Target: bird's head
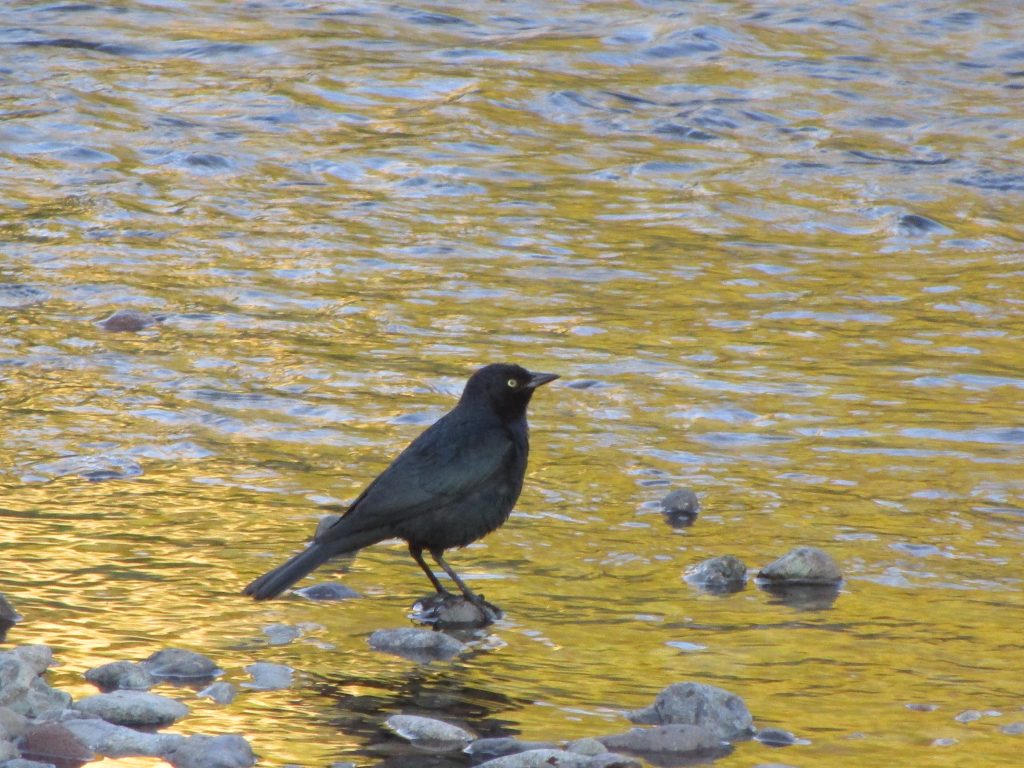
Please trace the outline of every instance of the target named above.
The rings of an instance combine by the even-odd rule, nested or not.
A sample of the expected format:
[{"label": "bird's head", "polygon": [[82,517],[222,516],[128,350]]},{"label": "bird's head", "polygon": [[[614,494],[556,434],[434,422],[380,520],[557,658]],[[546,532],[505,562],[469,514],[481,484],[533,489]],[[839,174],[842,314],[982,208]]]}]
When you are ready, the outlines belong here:
[{"label": "bird's head", "polygon": [[534,392],[537,388],[558,378],[558,374],[546,373],[533,373],[518,365],[512,364],[490,364],[476,371],[469,379],[463,392],[460,402],[472,405],[488,404],[490,408],[504,419],[510,420],[523,416]]}]

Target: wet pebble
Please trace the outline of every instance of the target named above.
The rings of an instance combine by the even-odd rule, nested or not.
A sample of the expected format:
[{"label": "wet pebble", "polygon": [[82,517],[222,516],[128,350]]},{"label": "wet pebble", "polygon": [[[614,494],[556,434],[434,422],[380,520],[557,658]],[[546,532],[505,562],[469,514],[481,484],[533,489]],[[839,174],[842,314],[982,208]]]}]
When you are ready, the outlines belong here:
[{"label": "wet pebble", "polygon": [[688,568],[684,577],[687,582],[714,594],[725,594],[742,590],[746,582],[747,567],[738,557],[726,555],[709,559]]},{"label": "wet pebble", "polygon": [[421,748],[434,752],[461,751],[474,739],[474,735],[460,727],[440,720],[419,716],[398,714],[385,719],[384,725],[398,736]]},{"label": "wet pebble", "polygon": [[85,673],[85,679],[95,685],[102,691],[106,692],[120,689],[139,690],[148,690],[156,684],[157,680],[143,664],[127,661],[118,661],[102,665],[89,670]]},{"label": "wet pebble", "polygon": [[132,726],[162,726],[171,724],[188,714],[188,707],[180,702],[164,696],[140,691],[119,690],[108,693],[103,693],[83,698],[71,705],[75,710],[95,716],[114,724]]},{"label": "wet pebble", "polygon": [[169,680],[198,680],[214,678],[222,672],[212,660],[200,654],[188,650],[177,648],[169,648],[154,653],[142,663],[150,674],[156,677]]},{"label": "wet pebble", "polygon": [[722,740],[709,729],[701,726],[678,723],[650,727],[634,728],[624,733],[602,737],[598,739],[609,749],[645,754],[672,754],[713,751],[720,748]]},{"label": "wet pebble", "polygon": [[148,313],[130,309],[119,309],[108,317],[98,322],[98,325],[108,332],[137,332],[158,322],[163,319]]},{"label": "wet pebble", "polygon": [[787,731],[776,728],[764,728],[757,732],[755,739],[760,742],[768,746],[777,747],[781,747],[790,746],[799,743],[797,737],[793,734]]},{"label": "wet pebble", "polygon": [[982,718],[982,713],[975,709],[969,709],[961,712],[954,717],[954,720],[961,723],[968,723],[977,721]]},{"label": "wet pebble", "polygon": [[134,756],[144,756],[159,757],[175,749],[185,741],[185,737],[177,734],[164,734],[147,732],[109,722],[99,718],[81,718],[79,719],[66,719],[62,724],[91,750],[106,757],[115,758]]},{"label": "wet pebble", "polygon": [[1016,722],[1005,725],[1000,728],[1001,732],[1008,735],[1020,735],[1024,734],[1024,721],[1016,721]]},{"label": "wet pebble", "polygon": [[403,628],[399,629],[384,629],[373,632],[367,641],[373,649],[423,663],[433,661],[448,660],[465,651],[468,646],[447,634],[423,629]]},{"label": "wet pebble", "polygon": [[205,698],[209,698],[219,704],[226,705],[231,703],[237,695],[237,691],[234,685],[224,681],[214,683],[198,692],[197,696]]},{"label": "wet pebble", "polygon": [[258,662],[245,667],[253,682],[242,683],[243,687],[258,690],[279,690],[288,688],[292,685],[293,669],[287,665],[265,662]]},{"label": "wet pebble", "polygon": [[814,547],[798,547],[764,567],[757,576],[761,579],[775,583],[806,585],[837,585],[842,579],[840,570],[834,560],[821,549]]},{"label": "wet pebble", "polygon": [[[701,726],[719,740],[729,740],[749,737],[753,732],[753,719],[746,705],[740,697],[723,689],[701,683],[686,682],[670,685],[658,693],[653,704],[646,708],[625,713],[626,717],[634,723],[655,725],[668,724],[681,724]],[[602,739],[606,746],[610,746],[606,740]]]},{"label": "wet pebble", "polygon": [[698,515],[700,506],[697,494],[689,489],[676,489],[665,496],[661,501],[661,509],[669,523],[675,526],[692,524]]},{"label": "wet pebble", "polygon": [[0,283],[0,307],[9,308],[20,308],[46,300],[49,296],[45,290],[29,285],[9,283]]},{"label": "wet pebble", "polygon": [[296,590],[296,593],[307,599],[317,601],[338,601],[363,597],[361,594],[339,582],[327,582]]},{"label": "wet pebble", "polygon": [[256,757],[247,740],[239,735],[230,734],[218,736],[194,735],[187,738],[178,748],[163,757],[176,768],[248,768],[256,763]]}]

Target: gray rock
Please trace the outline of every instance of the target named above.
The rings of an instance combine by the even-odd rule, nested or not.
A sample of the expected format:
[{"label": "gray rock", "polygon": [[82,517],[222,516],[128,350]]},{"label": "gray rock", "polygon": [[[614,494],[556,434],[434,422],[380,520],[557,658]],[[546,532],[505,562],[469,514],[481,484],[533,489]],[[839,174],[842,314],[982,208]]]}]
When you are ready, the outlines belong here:
[{"label": "gray rock", "polygon": [[84,713],[94,715],[114,724],[133,726],[165,726],[177,721],[188,713],[188,707],[179,701],[160,695],[138,691],[120,690],[86,697],[72,704],[72,708]]},{"label": "gray rock", "polygon": [[242,686],[256,690],[279,690],[289,688],[292,683],[293,669],[287,665],[265,662],[258,662],[244,667],[252,679],[252,683],[243,683]]},{"label": "gray rock", "polygon": [[0,768],[57,768],[53,763],[17,758],[0,763]]},{"label": "gray rock", "polygon": [[21,752],[12,742],[4,740],[0,740],[0,762],[5,762],[20,758]]},{"label": "gray rock", "polygon": [[610,750],[622,750],[635,753],[669,753],[673,754],[712,751],[721,748],[723,741],[709,729],[701,726],[676,723],[643,728],[635,728],[625,733],[602,737],[598,739]]},{"label": "gray rock", "polygon": [[814,547],[798,547],[768,565],[759,572],[758,578],[776,583],[808,585],[837,585],[842,579],[840,570],[834,560],[822,550]]},{"label": "gray rock", "polygon": [[462,595],[449,594],[443,595],[433,594],[417,601],[413,608],[412,619],[440,628],[482,628],[501,618],[502,610],[485,600],[482,608],[471,602]]},{"label": "gray rock", "polygon": [[398,736],[409,741],[418,747],[434,752],[442,752],[462,750],[474,739],[474,735],[460,727],[440,720],[419,716],[398,714],[391,716],[384,721],[384,725]]},{"label": "gray rock", "polygon": [[687,582],[713,593],[721,594],[739,591],[745,586],[747,567],[741,560],[734,556],[726,555],[706,560],[687,569],[685,576]]},{"label": "gray rock", "polygon": [[163,319],[141,311],[129,309],[119,309],[97,324],[105,330],[111,332],[137,332]]},{"label": "gray rock", "polygon": [[978,710],[974,709],[970,709],[961,712],[954,717],[954,721],[961,723],[968,723],[977,721],[982,719],[982,713]]},{"label": "gray rock", "polygon": [[18,713],[6,706],[0,706],[0,740],[13,740],[19,737],[27,730],[29,723],[28,719],[22,714]]},{"label": "gray rock", "polygon": [[[701,683],[686,682],[673,684],[660,691],[651,707],[626,713],[627,718],[637,724],[683,724],[699,726],[706,729],[718,740],[730,740],[749,737],[753,731],[753,721],[750,712],[740,697],[722,689]],[[612,747],[602,739],[606,746]]]},{"label": "gray rock", "polygon": [[222,673],[213,661],[202,655],[188,650],[176,648],[168,648],[153,654],[142,663],[153,676],[164,679],[175,680],[189,680],[210,679]]},{"label": "gray rock", "polygon": [[768,746],[779,747],[790,746],[796,744],[798,740],[795,735],[782,729],[769,727],[759,730],[754,739]]},{"label": "gray rock", "polygon": [[441,632],[422,629],[403,628],[399,629],[384,629],[373,632],[368,640],[369,645],[376,650],[423,663],[441,660],[448,660],[465,651],[468,646],[454,638]]},{"label": "gray rock", "polygon": [[492,759],[478,765],[477,768],[591,768],[591,762],[594,758],[558,749],[537,749],[512,754]]},{"label": "gray rock", "polygon": [[1000,728],[1001,732],[1008,735],[1020,735],[1024,734],[1024,721],[1016,721],[1016,722],[1005,725]]},{"label": "gray rock", "polygon": [[80,738],[63,724],[56,722],[45,722],[40,724],[30,726],[23,736],[19,739],[18,746],[22,756],[33,759],[43,759],[62,764],[78,764],[92,761],[95,757],[94,751],[87,746]]},{"label": "gray rock", "polygon": [[60,712],[71,704],[72,697],[65,692],[50,687],[42,677],[35,677],[21,696],[9,704],[11,709],[30,718],[38,718]]},{"label": "gray rock", "polygon": [[209,698],[219,704],[226,705],[231,703],[237,695],[237,691],[231,683],[225,682],[216,682],[200,691],[197,696]]},{"label": "gray rock", "polygon": [[84,675],[86,680],[92,683],[104,692],[122,689],[133,690],[148,690],[156,684],[157,680],[143,664],[127,661],[118,661],[102,665],[88,670]]},{"label": "gray rock", "polygon": [[176,734],[150,733],[111,723],[98,718],[83,717],[64,721],[63,725],[90,749],[99,754],[112,758],[135,756],[159,757],[175,749],[185,741],[186,737]]},{"label": "gray rock", "polygon": [[694,491],[687,489],[678,489],[671,492],[662,499],[661,504],[663,513],[671,517],[687,517],[694,518],[698,515],[700,507],[699,499]]},{"label": "gray rock", "polygon": [[296,593],[307,599],[315,601],[338,601],[363,597],[361,594],[339,582],[325,582],[296,590]]},{"label": "gray rock", "polygon": [[568,742],[565,746],[565,750],[578,754],[589,756],[597,756],[608,752],[607,747],[597,739],[587,737]]},{"label": "gray rock", "polygon": [[176,768],[248,768],[256,763],[256,757],[246,739],[234,734],[217,736],[194,735],[187,738],[181,746],[164,756]]},{"label": "gray rock", "polygon": [[37,675],[43,675],[52,663],[52,651],[48,646],[39,644],[34,645],[25,645],[16,647],[9,652],[27,664],[32,671]]},{"label": "gray rock", "polygon": [[0,705],[10,706],[23,714],[25,713],[16,707],[26,694],[38,675],[29,663],[12,652],[0,653]]},{"label": "gray rock", "polygon": [[472,742],[464,751],[472,757],[474,761],[485,760],[531,750],[545,749],[556,750],[557,746],[550,742],[523,741],[512,737],[479,738]]},{"label": "gray rock", "polygon": [[300,637],[302,633],[300,629],[293,626],[280,623],[274,623],[263,628],[263,633],[266,637],[269,645],[274,646],[285,645]]}]

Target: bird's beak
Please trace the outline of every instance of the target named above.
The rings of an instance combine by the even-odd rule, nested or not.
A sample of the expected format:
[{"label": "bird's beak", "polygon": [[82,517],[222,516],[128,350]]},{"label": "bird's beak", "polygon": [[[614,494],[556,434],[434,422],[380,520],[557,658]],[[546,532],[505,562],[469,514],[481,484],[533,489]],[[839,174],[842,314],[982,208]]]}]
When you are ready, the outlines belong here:
[{"label": "bird's beak", "polygon": [[526,386],[529,389],[535,389],[556,379],[560,378],[558,374],[548,373],[532,373],[530,378]]}]

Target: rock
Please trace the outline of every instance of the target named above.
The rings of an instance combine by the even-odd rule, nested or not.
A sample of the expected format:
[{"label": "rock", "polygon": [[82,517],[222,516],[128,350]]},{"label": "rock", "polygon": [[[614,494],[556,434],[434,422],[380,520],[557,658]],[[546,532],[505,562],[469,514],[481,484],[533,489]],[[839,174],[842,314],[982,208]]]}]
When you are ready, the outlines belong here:
[{"label": "rock", "polygon": [[606,753],[608,751],[604,744],[597,739],[588,737],[575,740],[566,743],[565,750],[578,754],[589,756],[594,756]]},{"label": "rock", "polygon": [[[8,705],[15,709],[27,693],[33,682],[37,679],[38,675],[29,663],[12,652],[0,653],[0,705]],[[20,708],[16,710],[25,714]]]},{"label": "rock", "polygon": [[307,599],[317,601],[339,601],[348,599],[361,598],[361,594],[344,585],[339,582],[327,582],[314,585],[297,590],[296,593]]},{"label": "rock", "polygon": [[244,667],[254,681],[250,683],[243,683],[242,686],[256,690],[279,690],[289,688],[292,683],[293,669],[287,665],[265,662],[258,662]]},{"label": "rock", "polygon": [[169,648],[156,652],[149,657],[141,664],[155,677],[172,680],[191,680],[210,679],[222,673],[213,661],[203,655],[183,649],[175,648]]},{"label": "rock", "polygon": [[110,332],[137,332],[160,321],[162,318],[132,309],[119,309],[105,319],[98,322],[99,326]]},{"label": "rock", "polygon": [[27,730],[29,723],[28,718],[21,714],[5,706],[0,706],[0,740],[13,740],[19,737]]},{"label": "rock", "polygon": [[610,750],[622,750],[634,753],[646,754],[657,753],[663,754],[670,753],[674,754],[696,752],[707,752],[719,749],[722,745],[722,740],[709,729],[701,726],[678,723],[642,728],[635,728],[625,733],[602,737],[598,739]]},{"label": "rock", "polygon": [[842,579],[840,571],[834,560],[826,552],[814,547],[798,547],[768,565],[759,572],[758,578],[774,583],[780,583],[806,585],[837,585]]},{"label": "rock", "polygon": [[23,756],[34,759],[39,758],[62,764],[70,763],[75,764],[92,761],[95,757],[94,751],[87,746],[74,732],[61,723],[47,722],[29,728],[19,741],[19,748]]},{"label": "rock", "polygon": [[776,728],[764,728],[757,732],[754,739],[768,746],[777,747],[791,746],[797,743],[798,741],[795,735],[787,731]]},{"label": "rock", "polygon": [[6,762],[20,758],[20,750],[11,742],[4,740],[0,740],[0,764],[6,764]]},{"label": "rock", "polygon": [[197,696],[209,698],[219,704],[225,705],[229,704],[233,701],[237,694],[235,687],[230,683],[226,682],[216,682],[200,691]]},{"label": "rock", "polygon": [[188,707],[179,701],[160,695],[138,691],[119,690],[108,693],[102,693],[84,698],[71,705],[76,710],[99,717],[111,723],[130,726],[165,726],[177,721],[188,713]]},{"label": "rock", "polygon": [[698,515],[700,506],[699,499],[694,491],[687,489],[678,489],[671,492],[662,499],[661,504],[663,513],[670,517],[685,517],[694,518]]},{"label": "rock", "polygon": [[982,713],[978,710],[974,709],[970,709],[961,712],[954,717],[954,721],[961,723],[968,723],[977,721],[982,718]]},{"label": "rock", "polygon": [[402,628],[400,629],[384,629],[373,632],[368,639],[369,645],[376,650],[396,655],[422,663],[441,660],[448,660],[465,651],[468,646],[445,633],[422,629]]},{"label": "rock", "polygon": [[[686,682],[671,685],[659,692],[653,705],[647,708],[626,713],[627,718],[635,723],[656,725],[667,724],[685,724],[699,726],[706,729],[718,740],[730,740],[749,737],[753,731],[753,721],[750,712],[740,697],[722,689],[701,683]],[[603,739],[606,746],[613,748]]]},{"label": "rock", "polygon": [[57,768],[53,763],[36,761],[25,759],[15,759],[0,763],[0,768]]},{"label": "rock", "polygon": [[112,758],[132,756],[145,756],[158,757],[174,750],[185,741],[186,737],[176,734],[150,733],[114,724],[98,718],[82,718],[65,720],[62,725],[71,732],[88,748],[101,755]]},{"label": "rock", "polygon": [[297,627],[280,623],[277,623],[266,626],[262,630],[267,639],[268,644],[272,646],[285,645],[300,637],[302,633]]},{"label": "rock", "polygon": [[587,765],[590,768],[642,768],[642,763],[635,759],[619,754],[608,752],[602,754],[591,756]]},{"label": "rock", "polygon": [[413,608],[412,618],[423,623],[439,628],[481,628],[491,624],[503,615],[501,609],[484,600],[483,609],[470,601],[462,595],[448,594],[442,595],[434,593],[417,601]]},{"label": "rock", "polygon": [[594,758],[558,749],[537,749],[512,754],[492,759],[478,765],[477,768],[591,768],[591,762]]},{"label": "rock", "polygon": [[127,661],[118,661],[102,665],[88,670],[84,675],[86,680],[97,686],[100,690],[105,692],[122,689],[133,690],[147,690],[156,684],[157,680],[143,664]]},{"label": "rock", "polygon": [[747,569],[746,565],[738,558],[730,555],[726,555],[706,560],[687,569],[685,576],[686,581],[710,592],[717,594],[725,594],[742,590],[745,584]]},{"label": "rock", "polygon": [[385,719],[384,725],[400,737],[423,749],[433,752],[445,752],[462,750],[475,738],[473,734],[458,726],[436,719],[418,716],[398,714]]},{"label": "rock", "polygon": [[2,593],[0,593],[0,642],[4,639],[8,630],[22,618],[14,609],[12,605]]},{"label": "rock", "polygon": [[37,675],[43,675],[52,663],[52,650],[46,645],[37,644],[35,645],[25,645],[16,647],[9,652],[26,663],[33,671]]},{"label": "rock", "polygon": [[512,737],[498,737],[475,739],[464,751],[472,757],[474,761],[485,760],[531,750],[545,749],[556,750],[557,746],[550,742],[523,741]]},{"label": "rock", "polygon": [[256,757],[246,739],[234,734],[217,736],[194,735],[189,737],[175,750],[165,755],[165,759],[177,768],[248,768],[256,763]]},{"label": "rock", "polygon": [[1005,725],[1000,728],[1001,732],[1008,735],[1020,735],[1024,734],[1024,721],[1016,721],[1016,722]]}]

